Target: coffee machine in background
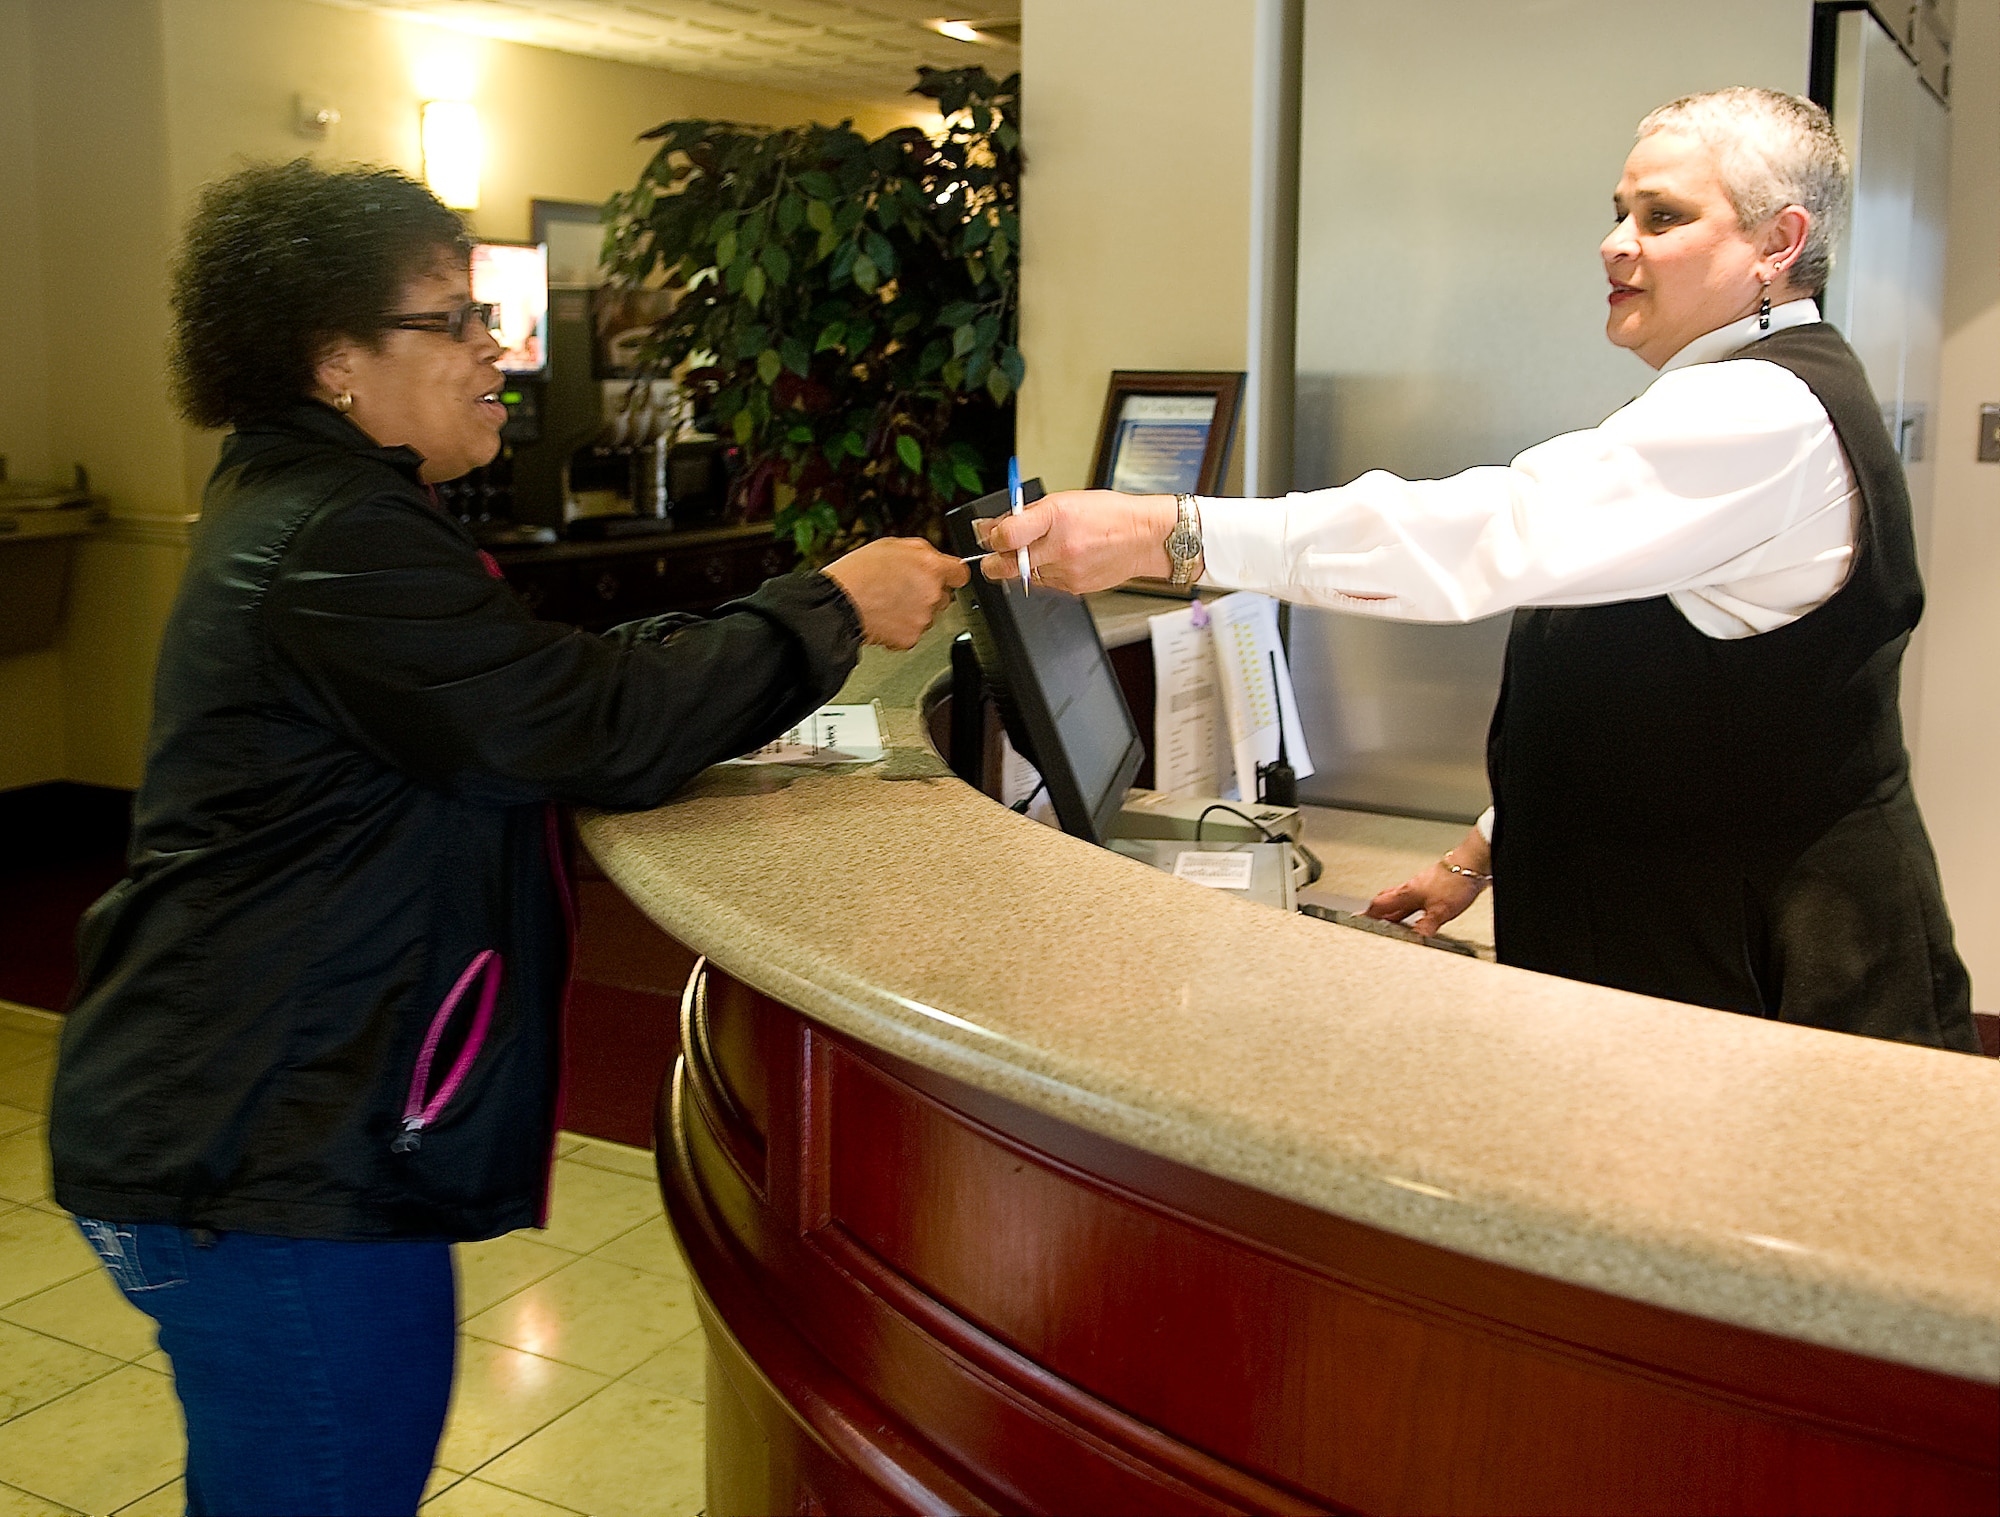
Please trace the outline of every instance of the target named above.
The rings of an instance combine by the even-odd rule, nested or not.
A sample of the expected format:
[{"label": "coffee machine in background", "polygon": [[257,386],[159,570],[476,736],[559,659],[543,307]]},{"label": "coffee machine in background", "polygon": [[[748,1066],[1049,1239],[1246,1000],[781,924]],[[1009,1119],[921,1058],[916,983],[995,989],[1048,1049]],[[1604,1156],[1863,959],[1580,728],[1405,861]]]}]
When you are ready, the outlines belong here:
[{"label": "coffee machine in background", "polygon": [[492,464],[439,488],[440,500],[486,545],[550,544],[560,538],[601,539],[713,524],[725,513],[732,452],[711,436],[691,430],[665,382],[598,379],[591,289],[561,286],[548,291],[545,343],[540,369],[514,368],[500,394],[508,412],[500,454]]},{"label": "coffee machine in background", "polygon": [[491,546],[556,542],[565,524],[564,471],[570,452],[596,435],[602,425],[598,385],[594,377],[590,292],[581,288],[558,288],[548,292],[545,342],[539,369],[502,366],[506,381],[500,394],[509,416],[501,432],[502,449],[494,462],[438,489],[442,503],[468,525],[478,540]]}]

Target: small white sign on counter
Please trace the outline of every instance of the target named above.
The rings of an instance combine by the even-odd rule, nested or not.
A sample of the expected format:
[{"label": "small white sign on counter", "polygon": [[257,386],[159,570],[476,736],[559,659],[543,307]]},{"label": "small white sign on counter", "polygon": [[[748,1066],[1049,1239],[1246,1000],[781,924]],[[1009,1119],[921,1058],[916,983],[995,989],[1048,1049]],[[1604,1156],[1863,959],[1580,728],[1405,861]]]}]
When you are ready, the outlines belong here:
[{"label": "small white sign on counter", "polygon": [[760,764],[829,765],[881,760],[885,753],[877,710],[874,704],[837,704],[824,706],[768,744],[731,762]]},{"label": "small white sign on counter", "polygon": [[1251,886],[1255,857],[1248,852],[1209,852],[1190,850],[1181,853],[1175,858],[1174,877],[1211,888],[1239,890],[1248,890]]}]

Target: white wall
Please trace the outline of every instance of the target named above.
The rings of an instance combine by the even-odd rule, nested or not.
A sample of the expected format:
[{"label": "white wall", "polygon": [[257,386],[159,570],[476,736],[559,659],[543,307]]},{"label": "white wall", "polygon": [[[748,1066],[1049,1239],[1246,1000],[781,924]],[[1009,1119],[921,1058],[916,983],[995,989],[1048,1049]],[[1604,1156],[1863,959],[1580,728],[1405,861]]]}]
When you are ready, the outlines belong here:
[{"label": "white wall", "polygon": [[[1023,0],[1022,346],[1028,369],[1017,412],[1017,443],[1025,474],[1042,476],[1050,489],[1086,484],[1110,372],[1116,369],[1240,370],[1247,361],[1253,0]],[[1240,437],[1231,474],[1240,478]]]},{"label": "white wall", "polygon": [[2000,780],[2000,561],[2000,464],[1976,462],[1976,422],[1981,403],[2000,403],[2000,0],[1958,0],[1955,44],[1950,205],[1941,395],[1935,442],[1937,471],[1929,553],[1920,733],[1915,736],[1917,792],[1937,849],[1961,949],[1972,970],[1979,1005],[2000,1006]]},{"label": "white wall", "polygon": [[[54,467],[49,453],[45,320],[40,298],[21,298],[21,292],[39,292],[41,281],[39,209],[36,196],[29,0],[0,0],[0,209],[0,292],[6,292],[11,359],[0,366],[0,450],[14,479],[45,479]],[[0,790],[60,778],[67,763],[61,712],[63,682],[60,650],[0,659]]]}]

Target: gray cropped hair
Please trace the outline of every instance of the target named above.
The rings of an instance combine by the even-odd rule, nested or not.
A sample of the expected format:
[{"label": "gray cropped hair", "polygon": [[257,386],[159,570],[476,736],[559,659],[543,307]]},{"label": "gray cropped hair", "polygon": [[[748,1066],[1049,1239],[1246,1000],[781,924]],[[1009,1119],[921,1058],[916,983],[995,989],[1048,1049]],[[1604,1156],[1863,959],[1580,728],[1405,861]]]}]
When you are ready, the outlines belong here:
[{"label": "gray cropped hair", "polygon": [[1823,291],[1831,270],[1833,249],[1847,221],[1850,198],[1850,172],[1847,156],[1826,112],[1811,100],[1763,88],[1735,87],[1683,97],[1653,110],[1639,124],[1636,135],[1639,141],[1664,130],[1681,133],[1704,143],[1713,153],[1722,187],[1745,232],[1757,228],[1788,206],[1797,205],[1809,212],[1810,224],[1801,253],[1788,271],[1793,287],[1806,291]]}]

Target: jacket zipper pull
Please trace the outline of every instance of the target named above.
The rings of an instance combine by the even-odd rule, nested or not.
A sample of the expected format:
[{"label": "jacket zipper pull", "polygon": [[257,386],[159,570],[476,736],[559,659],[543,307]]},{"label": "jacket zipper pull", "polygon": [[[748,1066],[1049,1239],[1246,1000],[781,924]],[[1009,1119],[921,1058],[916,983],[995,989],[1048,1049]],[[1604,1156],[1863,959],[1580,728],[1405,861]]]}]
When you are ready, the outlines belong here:
[{"label": "jacket zipper pull", "polygon": [[417,1150],[421,1144],[422,1129],[425,1124],[423,1115],[412,1115],[404,1119],[401,1133],[391,1142],[392,1153],[405,1154]]}]

